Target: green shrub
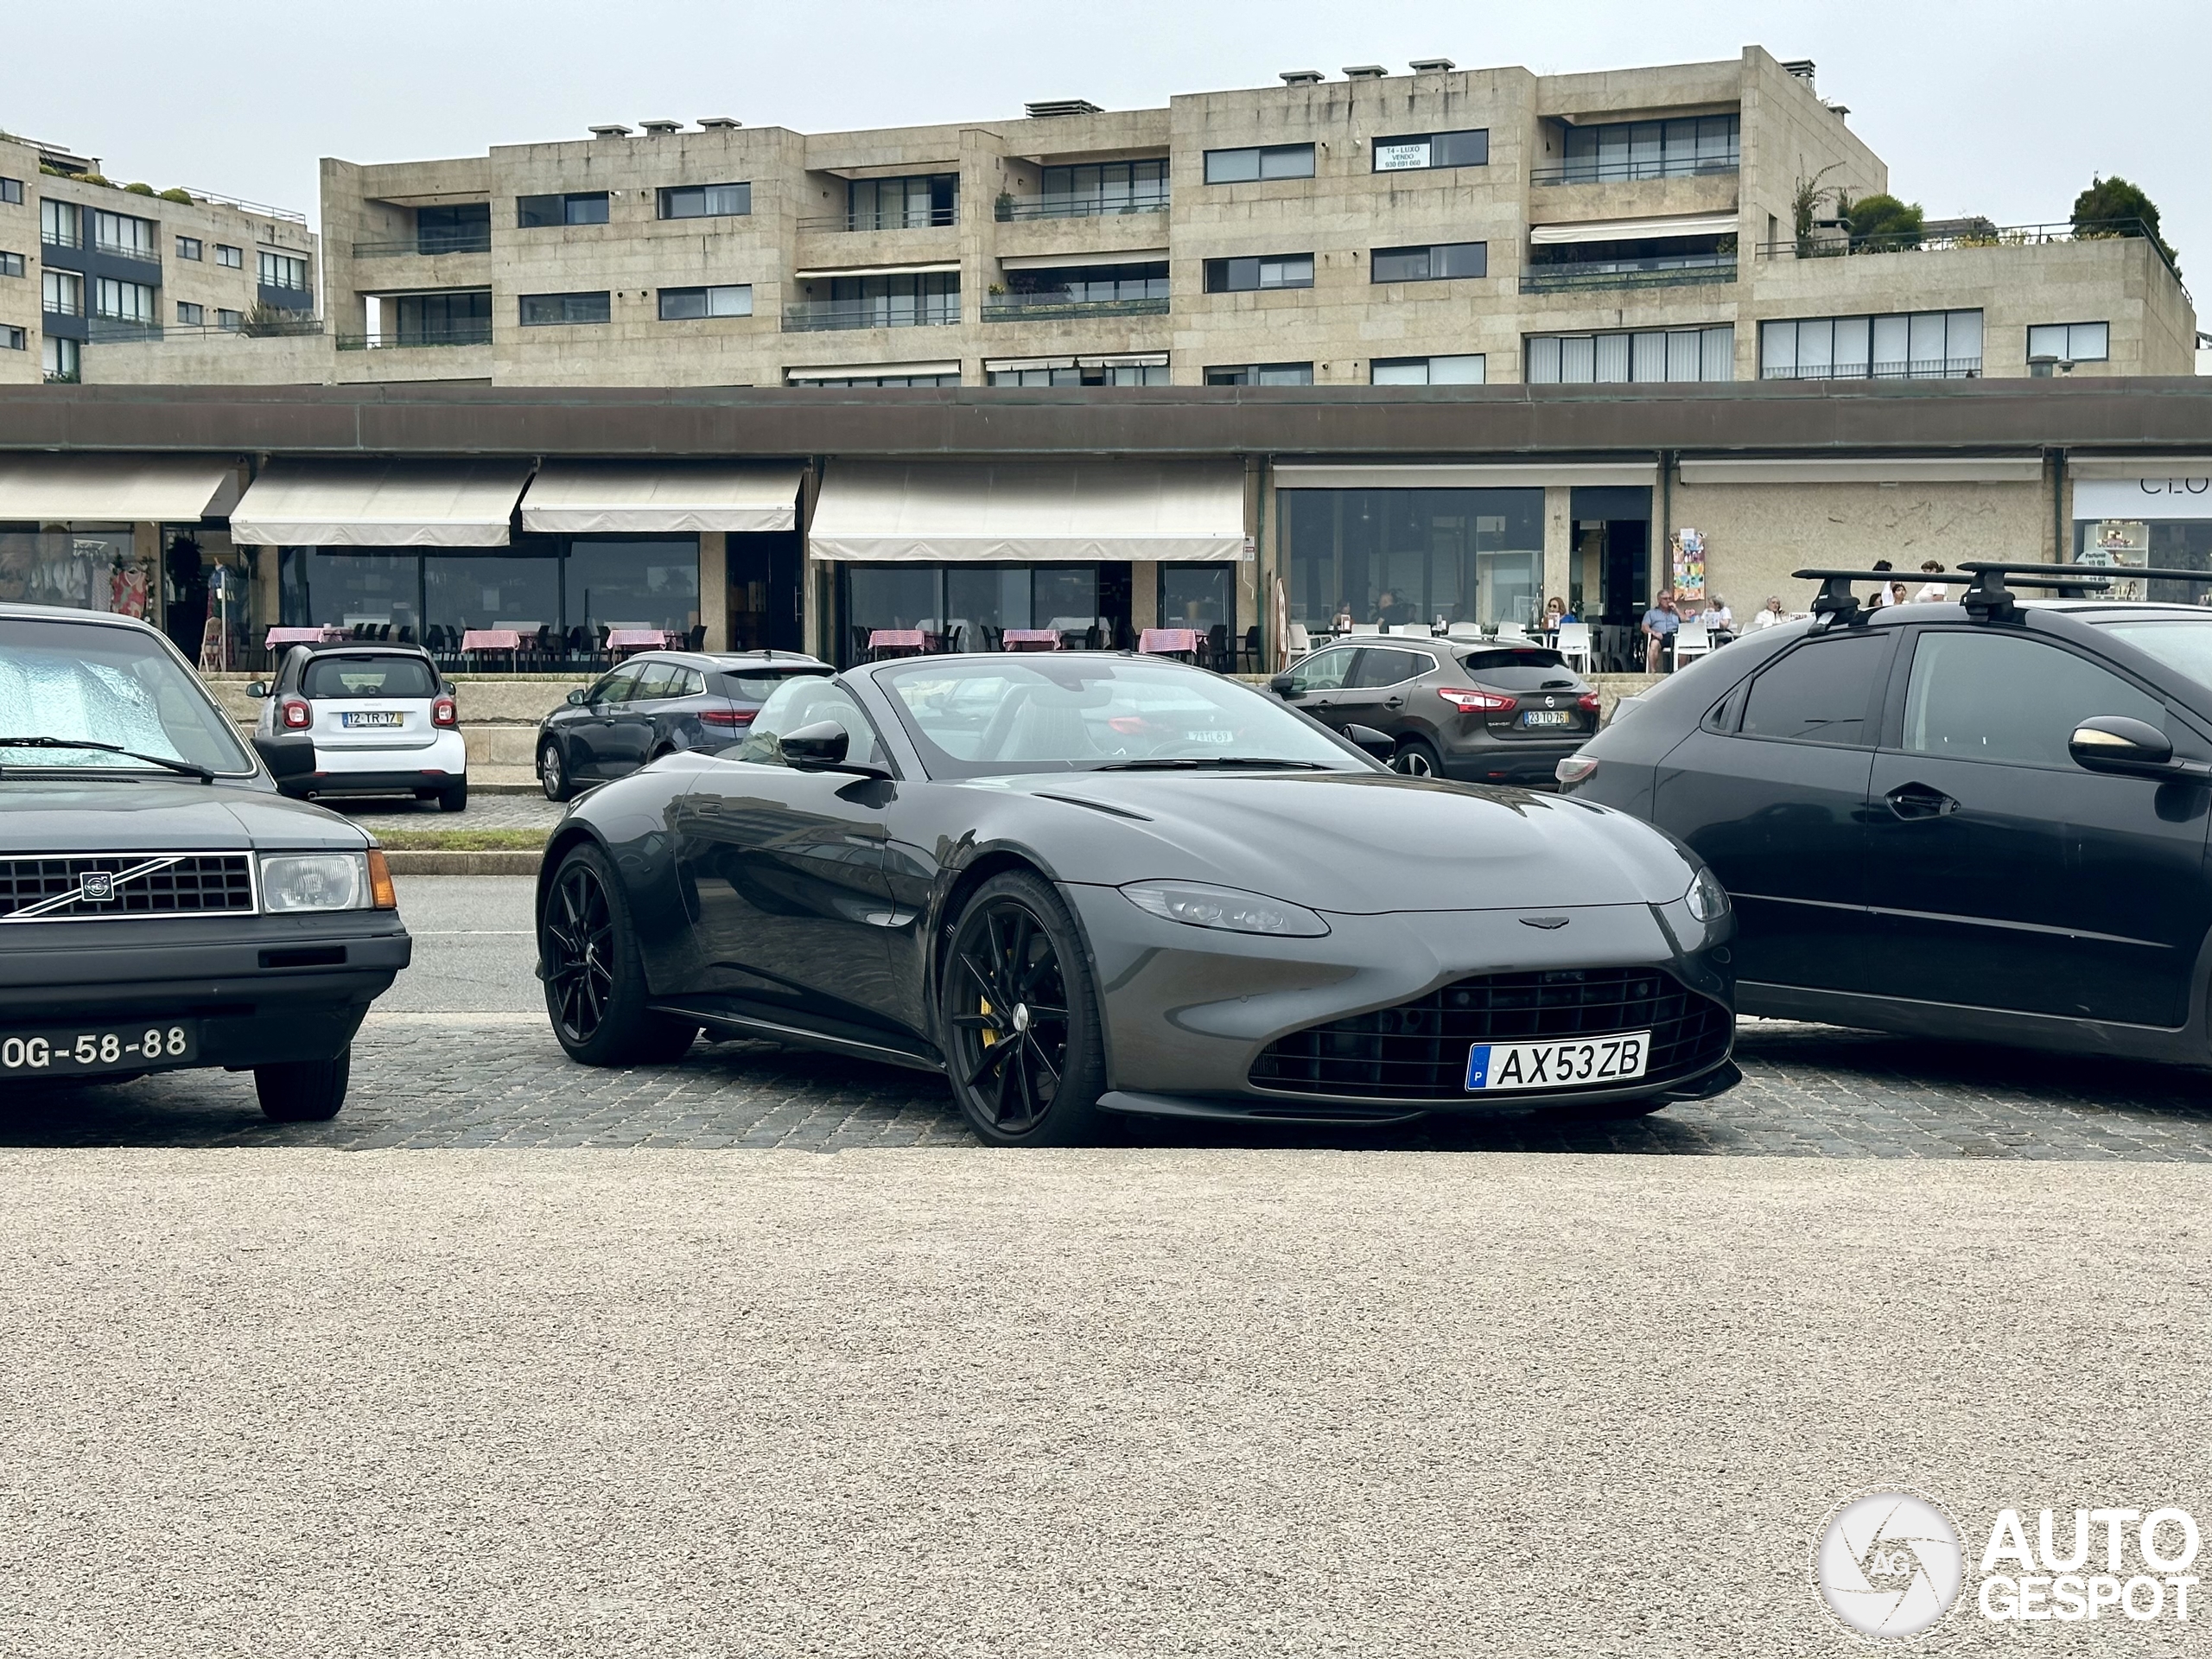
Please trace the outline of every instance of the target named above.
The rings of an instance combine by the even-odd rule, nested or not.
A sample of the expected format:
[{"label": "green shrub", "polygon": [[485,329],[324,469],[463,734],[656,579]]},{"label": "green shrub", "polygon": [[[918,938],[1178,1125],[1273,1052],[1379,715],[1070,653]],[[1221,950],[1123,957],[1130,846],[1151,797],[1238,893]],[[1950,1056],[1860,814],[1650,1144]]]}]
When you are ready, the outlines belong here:
[{"label": "green shrub", "polygon": [[123,187],[125,192],[151,197],[156,194],[151,186],[143,181],[134,181]]},{"label": "green shrub", "polygon": [[1904,202],[1891,194],[1879,193],[1839,205],[1854,245],[1865,245],[1878,251],[1918,247],[1923,239],[1924,213],[1920,204]]},{"label": "green shrub", "polygon": [[180,188],[172,187],[159,193],[159,199],[184,205],[194,205],[194,200],[188,192]]}]

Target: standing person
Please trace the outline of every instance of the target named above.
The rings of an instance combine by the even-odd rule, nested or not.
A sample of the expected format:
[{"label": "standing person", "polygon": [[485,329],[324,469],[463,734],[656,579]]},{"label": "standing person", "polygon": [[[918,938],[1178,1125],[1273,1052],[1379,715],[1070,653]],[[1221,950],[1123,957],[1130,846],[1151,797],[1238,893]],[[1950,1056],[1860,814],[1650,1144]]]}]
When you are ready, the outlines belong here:
[{"label": "standing person", "polygon": [[1937,579],[1944,574],[1944,566],[1938,561],[1929,559],[1923,562],[1921,568],[1924,579],[1923,586],[1914,596],[1914,602],[1946,602],[1948,599],[1948,586]]},{"label": "standing person", "polygon": [[1654,604],[1644,614],[1640,629],[1646,639],[1646,673],[1655,675],[1661,672],[1663,654],[1680,626],[1681,619],[1675,608],[1675,594],[1671,589],[1662,589]]},{"label": "standing person", "polygon": [[1892,563],[1885,559],[1874,561],[1872,569],[1877,572],[1885,573],[1884,580],[1879,583],[1869,603],[1870,609],[1891,602],[1890,598],[1891,584],[1886,574],[1893,569]]},{"label": "standing person", "polygon": [[1756,631],[1780,625],[1789,620],[1783,610],[1782,600],[1779,595],[1770,595],[1763,608],[1755,613],[1747,626],[1747,631]]}]

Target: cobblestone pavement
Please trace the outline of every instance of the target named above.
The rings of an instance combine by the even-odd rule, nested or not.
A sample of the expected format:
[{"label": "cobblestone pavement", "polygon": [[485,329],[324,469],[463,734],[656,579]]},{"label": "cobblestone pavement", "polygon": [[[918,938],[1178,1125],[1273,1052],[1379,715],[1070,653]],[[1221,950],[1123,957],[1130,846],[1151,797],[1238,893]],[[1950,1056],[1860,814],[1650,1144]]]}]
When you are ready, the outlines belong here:
[{"label": "cobblestone pavement", "polygon": [[[343,1116],[329,1125],[274,1126],[259,1116],[250,1078],[216,1072],[175,1072],[121,1085],[14,1090],[0,1101],[0,1145],[312,1145],[338,1147],[779,1147],[798,1150],[973,1145],[942,1084],[922,1074],[750,1042],[702,1043],[679,1065],[601,1072],[569,1064],[536,1013],[467,1014],[378,1013],[356,1044],[352,1097]],[[2179,1071],[1909,1040],[1813,1027],[1747,1021],[1738,1048],[1746,1081],[1726,1096],[1623,1123],[1578,1123],[1542,1117],[1450,1121],[1375,1132],[1117,1122],[1112,1130],[1121,1143],[1154,1146],[1558,1151],[1844,1158],[2212,1161],[2212,1077]]]}]

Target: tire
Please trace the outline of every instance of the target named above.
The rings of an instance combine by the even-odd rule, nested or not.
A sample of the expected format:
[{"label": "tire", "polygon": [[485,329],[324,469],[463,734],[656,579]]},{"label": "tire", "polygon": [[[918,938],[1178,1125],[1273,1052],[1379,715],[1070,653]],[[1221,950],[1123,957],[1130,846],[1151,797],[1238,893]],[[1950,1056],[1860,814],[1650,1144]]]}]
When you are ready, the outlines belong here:
[{"label": "tire", "polygon": [[1441,779],[1443,773],[1440,754],[1434,746],[1424,739],[1412,738],[1402,741],[1392,762],[1393,769],[1406,775]]},{"label": "tire", "polygon": [[344,1104],[350,1077],[350,1046],[331,1060],[275,1064],[254,1068],[255,1084],[262,1112],[271,1121],[281,1122],[324,1122],[336,1117]]},{"label": "tire", "polygon": [[468,787],[465,779],[461,784],[439,792],[436,798],[442,811],[447,813],[459,813],[466,810],[468,797]]},{"label": "tire", "polygon": [[537,758],[537,772],[542,791],[548,799],[556,803],[565,802],[574,792],[573,780],[569,776],[559,744],[550,741],[541,745]]},{"label": "tire", "polygon": [[1023,870],[993,876],[970,897],[954,928],[940,991],[940,1022],[952,1092],[968,1122],[982,1140],[994,1146],[1067,1146],[1090,1143],[1100,1137],[1099,1096],[1105,1090],[1105,1072],[1098,1007],[1080,933],[1055,890],[1040,877]]},{"label": "tire", "polygon": [[697,1034],[697,1025],[653,1011],[647,1005],[647,988],[629,905],[609,861],[597,845],[585,842],[566,855],[548,887],[538,920],[539,950],[545,969],[544,994],[554,1034],[571,1058],[584,1065],[604,1067],[672,1063],[690,1050]]}]

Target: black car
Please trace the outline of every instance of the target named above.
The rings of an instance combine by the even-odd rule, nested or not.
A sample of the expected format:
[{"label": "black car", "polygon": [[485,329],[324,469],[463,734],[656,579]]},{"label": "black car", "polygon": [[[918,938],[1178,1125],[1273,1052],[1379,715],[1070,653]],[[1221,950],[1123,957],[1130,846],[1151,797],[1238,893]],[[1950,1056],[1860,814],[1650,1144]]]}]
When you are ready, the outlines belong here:
[{"label": "black car", "polygon": [[765,699],[788,677],[828,676],[835,671],[826,663],[798,653],[765,651],[738,653],[646,652],[627,660],[588,687],[578,689],[542,721],[537,747],[537,772],[547,799],[568,800],[581,785],[625,776],[666,753],[687,751],[714,753],[741,739]]},{"label": "black car", "polygon": [[1885,606],[1757,632],[1662,682],[1560,769],[1568,798],[1633,812],[1682,839],[1726,884],[1740,921],[1735,963],[1743,1010],[1880,1029],[2205,1065],[2212,1059],[2206,988],[2212,973],[2212,877],[2206,866],[2212,813],[2212,614],[2199,607],[2083,599],[1985,603]]},{"label": "black car", "polygon": [[[409,963],[410,950],[384,855],[359,827],[320,807],[286,798],[168,639],[140,621],[98,613],[0,605],[0,1090],[26,1083],[125,1079],[150,1071],[200,1067],[253,1071],[262,1109],[276,1121],[326,1120],[340,1111],[347,1089],[351,1042],[371,1003]],[[288,781],[315,771],[313,740],[303,733],[256,740],[255,745]]]},{"label": "black car", "polygon": [[674,754],[576,803],[550,838],[538,882],[540,970],[555,1035],[575,1058],[609,1066],[680,1056],[703,1027],[944,1072],[976,1132],[995,1144],[1065,1142],[1090,1135],[1100,1113],[1359,1123],[1428,1114],[1553,1107],[1628,1116],[1732,1084],[1728,910],[1718,884],[1677,843],[1626,815],[1548,795],[1405,778],[1255,689],[1196,668],[1131,654],[1002,654],[900,659],[784,683],[733,750]]},{"label": "black car", "polygon": [[1599,698],[1557,652],[1540,645],[1392,635],[1322,647],[1269,682],[1272,693],[1338,731],[1356,724],[1386,732],[1394,741],[1393,766],[1411,775],[1551,788],[1559,760],[1573,753],[1598,729]]}]

